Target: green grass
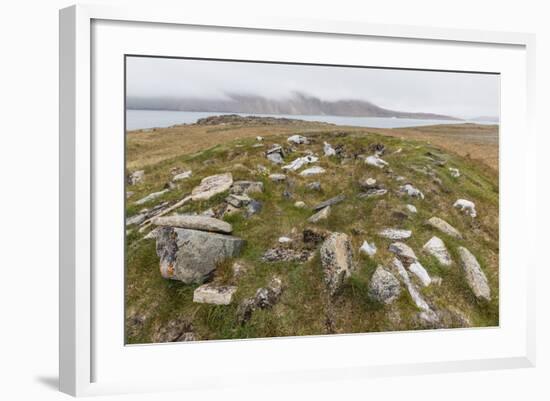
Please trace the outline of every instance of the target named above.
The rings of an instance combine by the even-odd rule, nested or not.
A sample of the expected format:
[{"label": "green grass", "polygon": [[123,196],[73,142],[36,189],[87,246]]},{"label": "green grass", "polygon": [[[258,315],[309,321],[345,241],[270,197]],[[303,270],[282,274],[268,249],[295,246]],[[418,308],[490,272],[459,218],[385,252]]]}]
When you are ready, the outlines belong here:
[{"label": "green grass", "polygon": [[[423,295],[437,308],[455,307],[470,319],[473,326],[498,326],[498,180],[478,164],[425,143],[371,134],[367,131],[340,136],[328,130],[306,134],[316,141],[310,146],[298,146],[298,151],[285,157],[288,162],[301,155],[300,149],[308,149],[322,155],[323,140],[351,151],[363,150],[366,155],[371,144],[380,142],[386,145],[387,151],[384,157],[395,174],[404,176],[427,196],[424,200],[412,199],[397,194],[400,183],[391,178],[386,172],[366,165],[359,159],[342,164],[338,158],[320,158],[319,165],[327,169],[327,174],[309,178],[290,173],[292,199],[282,196],[286,184],[274,183],[256,171],[258,163],[267,167],[274,173],[281,168],[271,165],[264,155],[265,148],[254,148],[255,139],[241,139],[190,155],[182,155],[145,167],[145,182],[128,189],[135,193],[127,200],[127,215],[131,216],[146,207],[183,198],[206,176],[231,170],[235,180],[261,180],[264,184],[264,193],[251,195],[263,203],[262,212],[248,219],[238,214],[226,218],[233,226],[234,234],[247,240],[247,244],[239,260],[251,268],[236,281],[232,276],[231,261],[227,261],[217,268],[214,281],[239,285],[234,304],[226,307],[192,303],[192,295],[196,286],[163,279],[160,275],[154,240],[147,240],[133,227],[127,236],[126,278],[127,343],[151,343],[158,329],[173,319],[185,319],[192,323],[193,330],[202,339],[224,339],[384,331],[420,328],[416,318],[417,310],[405,290],[394,304],[386,306],[371,301],[368,296],[370,277],[378,264],[387,265],[393,256],[387,249],[391,241],[378,237],[377,231],[385,227],[405,228],[414,231],[407,243],[413,248],[430,275],[442,277],[442,285],[422,289]],[[329,230],[348,233],[352,241],[357,269],[329,305],[326,297],[318,252],[311,261],[304,263],[268,263],[260,260],[266,249],[275,246],[279,236],[302,232],[315,204],[341,193],[346,195],[345,201],[333,207],[329,219],[316,225]],[[422,245],[434,235],[443,238],[456,263],[458,246],[466,246],[478,259],[489,280],[493,299],[486,305],[475,300],[466,284],[460,266],[443,268],[431,257],[422,252]],[[274,308],[256,311],[248,323],[239,326],[235,317],[238,303],[268,283],[273,274],[282,278],[284,285],[283,297]],[[147,205],[137,206],[132,203],[149,193],[159,191],[169,179],[172,167],[194,170],[192,178],[177,183],[177,188]],[[366,177],[374,177],[388,189],[388,194],[378,198],[360,199],[358,181]],[[424,221],[433,216],[442,217],[464,234],[464,241],[450,238],[426,226]],[[458,197],[475,201],[479,216],[474,220],[459,213],[451,206]],[[177,212],[199,212],[219,204],[227,194],[221,194],[207,201],[187,204]],[[364,239],[375,242],[379,251],[372,260],[357,251]],[[394,212],[403,210],[406,203],[415,204],[419,213],[401,221]],[[438,155],[447,161],[445,167],[438,167],[427,159],[426,152]],[[410,167],[430,165],[440,184],[431,177]],[[317,180],[321,182],[322,192],[307,191],[305,184]],[[271,143],[287,144],[285,136],[266,138],[266,148]],[[451,177],[448,167],[457,167],[462,174],[459,179]],[[308,207],[301,210],[293,206],[296,200],[303,200]],[[332,319],[332,327],[327,329],[327,316]],[[393,153],[401,147],[401,153]]]}]

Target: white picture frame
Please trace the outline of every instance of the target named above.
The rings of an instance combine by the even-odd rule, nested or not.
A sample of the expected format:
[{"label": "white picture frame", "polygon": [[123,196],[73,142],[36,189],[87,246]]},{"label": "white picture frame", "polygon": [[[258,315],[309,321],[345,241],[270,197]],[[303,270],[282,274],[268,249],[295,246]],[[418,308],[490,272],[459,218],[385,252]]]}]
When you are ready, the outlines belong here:
[{"label": "white picture frame", "polygon": [[[244,384],[221,371],[209,376],[198,366],[195,372],[188,372],[181,380],[153,378],[148,382],[110,375],[108,379],[99,379],[95,359],[103,344],[96,345],[96,326],[99,321],[94,311],[94,291],[102,282],[93,272],[94,260],[95,200],[97,157],[102,147],[95,144],[93,135],[94,113],[92,78],[96,64],[94,48],[104,42],[93,42],[93,25],[98,21],[155,24],[162,26],[201,27],[207,29],[245,30],[252,34],[256,31],[344,38],[383,38],[388,41],[397,40],[425,41],[439,45],[510,47],[517,50],[518,69],[526,73],[523,79],[514,81],[521,93],[521,116],[510,117],[509,124],[522,128],[522,141],[532,145],[518,150],[513,137],[502,141],[501,165],[510,161],[512,151],[522,162],[519,171],[501,170],[501,175],[510,174],[510,179],[522,180],[524,191],[520,198],[508,204],[521,206],[522,221],[513,220],[500,226],[510,234],[502,235],[501,248],[514,241],[513,232],[522,227],[535,233],[535,135],[532,127],[534,106],[534,56],[535,38],[531,34],[368,24],[357,22],[298,20],[290,18],[260,18],[243,16],[240,20],[227,20],[222,16],[186,15],[185,10],[169,10],[154,8],[114,8],[106,6],[79,5],[60,10],[60,391],[76,396],[100,394],[203,388]],[[527,252],[516,298],[521,300],[517,313],[521,320],[514,335],[514,352],[478,352],[476,357],[460,358],[436,361],[419,361],[412,357],[406,362],[379,359],[375,362],[339,361],[332,367],[303,364],[296,369],[270,371],[255,367],[250,377],[259,382],[305,380],[325,380],[345,377],[359,380],[366,377],[535,366],[535,335],[534,252]],[[253,361],[253,356],[245,357],[243,349],[251,349],[252,354],[275,352],[282,347],[291,347],[299,340],[299,348],[312,355],[321,347],[340,347],[346,342],[362,345],[366,336],[338,336],[242,341],[235,345],[231,342],[216,342],[207,346],[219,353],[224,352],[233,357],[243,356],[243,360]],[[145,346],[149,364],[162,349],[166,355],[167,345]],[[460,337],[477,336],[479,332],[457,330],[442,335],[459,341]],[[425,332],[423,341],[439,341],[433,333]],[[196,357],[198,349],[189,347],[182,351]],[[506,331],[506,326],[488,331],[487,342],[497,330]],[[369,341],[377,341],[387,334],[372,334]],[[503,275],[501,286],[512,278]],[[136,350],[131,358],[142,358]],[[501,200],[508,195],[505,189],[501,193]],[[275,343],[275,348],[270,351],[265,347]],[[509,303],[503,301],[501,308],[507,308]],[[463,65],[456,65],[456,70],[465,69]],[[171,352],[182,352],[174,348]]]}]

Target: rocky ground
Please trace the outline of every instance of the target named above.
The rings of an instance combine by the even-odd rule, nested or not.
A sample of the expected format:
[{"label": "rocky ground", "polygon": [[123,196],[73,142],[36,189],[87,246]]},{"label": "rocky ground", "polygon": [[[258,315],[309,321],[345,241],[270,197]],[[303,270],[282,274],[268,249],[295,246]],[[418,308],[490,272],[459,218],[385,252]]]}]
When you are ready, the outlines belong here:
[{"label": "rocky ground", "polygon": [[[344,129],[332,125],[306,126],[291,121],[248,121],[216,119],[201,121],[200,125],[229,132],[234,124],[250,133],[257,128],[258,136],[233,137],[208,149],[178,154],[162,150],[165,143],[162,131],[156,132],[160,146],[128,140],[131,148],[141,147],[146,164],[130,156],[132,168],[127,173],[126,325],[127,343],[137,343],[307,335],[463,327],[498,326],[498,179],[495,170],[424,141],[381,135],[368,130]],[[260,135],[268,127],[271,135]]]}]

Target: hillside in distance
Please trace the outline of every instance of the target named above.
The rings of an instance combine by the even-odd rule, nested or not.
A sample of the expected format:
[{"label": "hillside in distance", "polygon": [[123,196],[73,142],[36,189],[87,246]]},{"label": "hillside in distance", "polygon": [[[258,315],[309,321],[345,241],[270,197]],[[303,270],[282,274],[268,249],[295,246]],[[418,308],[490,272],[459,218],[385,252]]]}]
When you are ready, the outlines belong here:
[{"label": "hillside in distance", "polygon": [[380,107],[368,101],[351,99],[347,100],[326,101],[310,95],[296,92],[291,97],[284,99],[272,99],[256,95],[228,94],[226,99],[214,99],[185,97],[180,98],[172,97],[128,97],[126,105],[128,109],[164,110],[198,112],[246,113],[253,114],[317,115],[324,115],[358,117],[373,117],[452,120],[459,120],[458,118],[440,114],[430,113],[411,112],[392,110]]}]

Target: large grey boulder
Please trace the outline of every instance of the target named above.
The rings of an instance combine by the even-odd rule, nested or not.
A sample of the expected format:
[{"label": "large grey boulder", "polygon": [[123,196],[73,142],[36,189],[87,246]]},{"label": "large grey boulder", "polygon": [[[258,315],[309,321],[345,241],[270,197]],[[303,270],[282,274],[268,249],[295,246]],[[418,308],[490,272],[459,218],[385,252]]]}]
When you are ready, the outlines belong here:
[{"label": "large grey boulder", "polygon": [[467,283],[476,297],[476,298],[487,301],[491,301],[490,289],[487,279],[474,255],[467,249],[463,247],[458,247],[458,253],[460,258],[461,266],[464,271]]},{"label": "large grey boulder", "polygon": [[433,256],[437,259],[440,264],[447,267],[452,265],[453,263],[451,256],[442,240],[436,236],[433,236],[422,248],[429,254]]},{"label": "large grey boulder", "polygon": [[371,278],[368,293],[370,298],[378,302],[385,304],[390,304],[398,298],[401,292],[401,288],[399,280],[390,272],[381,266],[378,266]]},{"label": "large grey boulder", "polygon": [[445,234],[458,239],[462,239],[462,235],[459,231],[444,220],[438,217],[431,217],[427,222],[428,225],[440,231]]},{"label": "large grey boulder", "polygon": [[207,200],[218,194],[229,190],[233,182],[232,173],[225,173],[207,177],[201,180],[200,185],[196,187],[192,190],[191,197],[192,200]]},{"label": "large grey boulder", "polygon": [[198,230],[212,232],[216,232],[228,234],[232,233],[232,225],[226,222],[215,218],[205,216],[183,215],[176,215],[172,216],[168,216],[153,218],[152,223],[158,226],[166,226]]},{"label": "large grey boulder", "polygon": [[193,296],[193,302],[198,303],[202,303],[220,305],[229,305],[232,301],[233,295],[237,290],[237,286],[228,286],[224,285],[220,286],[212,284],[205,284],[195,289]]},{"label": "large grey boulder", "polygon": [[340,289],[346,278],[350,275],[353,270],[353,255],[351,242],[347,234],[341,233],[332,233],[323,243],[320,249],[321,262],[323,267],[325,284],[330,294],[333,295]]},{"label": "large grey boulder", "polygon": [[246,242],[238,237],[189,229],[169,227],[161,227],[156,239],[157,254],[160,258],[160,269],[162,277],[181,281],[185,283],[203,283],[213,272],[222,261],[226,259],[239,256]]}]

